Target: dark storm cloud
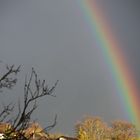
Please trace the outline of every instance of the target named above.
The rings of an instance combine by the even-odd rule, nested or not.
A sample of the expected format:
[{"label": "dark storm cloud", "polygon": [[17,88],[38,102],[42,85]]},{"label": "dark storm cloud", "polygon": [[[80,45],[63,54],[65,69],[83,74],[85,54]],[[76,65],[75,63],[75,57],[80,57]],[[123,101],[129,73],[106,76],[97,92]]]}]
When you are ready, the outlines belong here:
[{"label": "dark storm cloud", "polygon": [[[68,134],[73,133],[74,125],[77,120],[81,119],[83,115],[88,114],[101,116],[107,120],[119,118],[126,118],[122,111],[120,103],[116,101],[117,96],[111,93],[115,92],[109,77],[108,67],[103,64],[101,54],[98,49],[93,47],[93,40],[90,34],[86,33],[82,23],[84,19],[78,15],[77,10],[78,6],[75,1],[67,0],[23,0],[25,1],[17,0],[0,0],[0,59],[7,63],[23,64],[24,73],[20,75],[19,88],[17,87],[14,92],[14,97],[19,96],[22,94],[21,90],[24,77],[24,74],[29,73],[29,71],[32,66],[36,68],[41,77],[45,77],[49,84],[58,79],[60,81],[56,90],[57,97],[53,98],[49,97],[41,100],[39,110],[35,112],[35,115],[39,120],[42,125],[48,124],[56,112],[58,115],[58,124],[55,130]],[[112,24],[115,34],[122,44],[122,48],[126,54],[130,63],[136,72],[136,76],[140,79],[139,74],[140,66],[139,68],[140,34],[140,20],[139,1],[135,0],[131,1],[113,0],[98,0],[99,3],[109,18],[109,22]],[[4,98],[10,100],[12,97],[6,94]]]}]

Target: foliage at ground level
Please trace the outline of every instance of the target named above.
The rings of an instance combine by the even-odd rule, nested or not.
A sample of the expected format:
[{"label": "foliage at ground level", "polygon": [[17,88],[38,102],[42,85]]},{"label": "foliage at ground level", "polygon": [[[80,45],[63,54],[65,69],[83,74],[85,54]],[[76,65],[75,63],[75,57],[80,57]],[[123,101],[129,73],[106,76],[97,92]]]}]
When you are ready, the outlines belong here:
[{"label": "foliage at ground level", "polygon": [[[101,118],[92,116],[87,116],[89,117],[85,117],[82,121],[78,122],[75,126],[75,136],[73,136],[74,139],[79,140],[140,140],[140,138],[138,138],[139,134],[135,126],[131,123],[125,121],[117,120],[112,122],[111,125],[107,125]],[[65,134],[59,133],[46,133],[42,127],[37,123],[31,123],[27,129],[25,130],[24,131],[25,136],[27,139],[36,140],[42,140],[40,139],[47,140],[58,140],[58,138],[62,136],[66,136]],[[0,123],[0,133],[4,133],[6,134],[11,128],[10,124],[4,123]],[[16,132],[12,132],[14,133],[11,133],[12,137],[12,139],[15,134],[16,136]],[[66,137],[66,139],[71,140],[73,139],[68,139],[71,137]],[[66,140],[65,139],[61,139],[64,140]]]}]

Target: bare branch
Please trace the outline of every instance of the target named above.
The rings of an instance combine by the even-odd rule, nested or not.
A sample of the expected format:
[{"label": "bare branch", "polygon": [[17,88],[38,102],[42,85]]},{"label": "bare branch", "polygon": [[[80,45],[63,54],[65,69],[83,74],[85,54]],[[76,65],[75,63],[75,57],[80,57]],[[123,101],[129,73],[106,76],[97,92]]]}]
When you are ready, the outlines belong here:
[{"label": "bare branch", "polygon": [[3,105],[3,109],[0,113],[0,122],[4,121],[11,113],[13,111],[14,107],[11,103],[7,105],[5,105],[7,106]]},{"label": "bare branch", "polygon": [[[31,116],[37,107],[37,103],[38,99],[47,95],[50,95],[55,97],[55,95],[53,95],[53,90],[54,92],[56,85],[57,87],[58,80],[50,89],[47,84],[45,80],[41,80],[39,79],[37,74],[34,69],[33,67],[30,75],[29,80],[27,80],[27,76],[25,77],[24,94],[24,105],[22,109],[22,111],[20,107],[19,108],[19,112],[15,120],[13,125],[14,125],[15,130],[19,130],[23,129],[23,130],[27,128],[31,120]],[[45,128],[49,129],[53,128],[56,124],[56,118],[55,116],[55,120],[54,124]]]},{"label": "bare branch", "polygon": [[9,89],[13,87],[16,83],[17,82],[17,78],[15,78],[17,77],[13,78],[13,75],[17,75],[17,72],[18,74],[20,70],[20,66],[19,65],[16,69],[14,65],[10,66],[9,67],[7,64],[6,69],[7,72],[0,77],[0,89],[5,88],[9,88]]},{"label": "bare branch", "polygon": [[[55,97],[55,95],[53,94],[56,87],[58,83],[58,81],[53,85],[55,86],[50,87],[47,85],[45,80],[40,80],[34,68],[33,67],[31,73],[29,77],[27,76],[25,77],[24,92],[24,96],[23,103],[22,105],[20,99],[18,102],[18,112],[15,117],[8,120],[9,117],[13,111],[14,107],[12,104],[6,105],[8,106],[3,106],[3,109],[0,114],[0,121],[4,121],[6,119],[9,121],[7,122],[11,122],[12,128],[10,128],[6,134],[6,139],[11,140],[9,139],[14,139],[16,138],[18,140],[24,139],[22,140],[27,140],[24,133],[25,131],[25,129],[27,129],[31,121],[31,117],[34,111],[36,110],[37,106],[37,102],[40,98],[45,96],[48,95]],[[16,68],[15,67],[14,65],[10,66],[7,66],[6,68],[7,72],[0,77],[0,89],[5,88],[11,88],[16,84],[17,80],[17,78],[13,76],[15,75],[19,72],[20,68],[20,66]],[[53,128],[56,124],[57,115],[56,117],[55,115],[55,119],[53,124],[49,126],[46,127],[45,130],[49,130]],[[14,134],[14,136],[11,134],[15,133],[16,131],[16,137]]]},{"label": "bare branch", "polygon": [[48,132],[49,131],[56,126],[57,122],[57,116],[56,114],[53,122],[53,124],[51,124],[51,125],[44,128],[43,131],[45,131],[47,134]]}]

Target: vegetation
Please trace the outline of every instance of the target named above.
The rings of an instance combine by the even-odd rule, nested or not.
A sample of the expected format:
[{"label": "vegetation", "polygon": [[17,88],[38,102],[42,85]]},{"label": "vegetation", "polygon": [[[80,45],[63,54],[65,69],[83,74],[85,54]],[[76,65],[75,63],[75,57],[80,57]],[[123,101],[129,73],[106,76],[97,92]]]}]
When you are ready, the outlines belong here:
[{"label": "vegetation", "polygon": [[128,122],[124,121],[116,121],[112,122],[111,127],[107,126],[107,124],[103,122],[103,120],[98,117],[86,117],[83,121],[78,123],[76,126],[76,133],[79,140],[138,140],[138,134],[134,125]]},{"label": "vegetation", "polygon": [[[40,98],[48,95],[51,96],[56,96],[53,94],[58,81],[50,88],[46,83],[46,81],[44,80],[39,79],[37,74],[33,67],[30,75],[25,77],[24,92],[24,97],[23,102],[19,101],[18,104],[18,110],[16,116],[14,117],[11,115],[15,108],[16,107],[12,104],[5,105],[1,108],[0,115],[0,121],[1,123],[5,122],[10,127],[6,127],[4,130],[4,137],[8,140],[10,139],[23,140],[21,139],[26,140],[30,139],[30,137],[27,137],[25,131],[33,120],[31,120],[31,116],[33,113],[37,108],[37,102]],[[10,66],[7,65],[4,70],[3,73],[1,71],[0,80],[0,89],[2,93],[5,88],[8,89],[12,89],[12,87],[16,85],[17,81],[17,75],[20,71],[20,66],[16,67],[14,65]],[[54,122],[51,126],[47,126],[44,130],[47,130],[53,128],[56,124],[56,116]]]},{"label": "vegetation", "polygon": [[[39,79],[37,74],[33,67],[30,75],[25,77],[24,92],[24,97],[23,102],[18,101],[18,109],[14,118],[11,114],[14,110],[15,112],[15,107],[12,103],[5,105],[2,106],[0,112],[0,135],[1,133],[0,139],[13,140],[42,140],[54,140],[59,138],[57,137],[64,136],[60,133],[56,134],[49,134],[47,130],[51,129],[52,128],[56,125],[56,120],[57,118],[55,116],[54,123],[50,126],[45,127],[47,128],[42,128],[38,123],[34,122],[31,118],[32,113],[37,109],[37,103],[40,98],[48,95],[51,96],[55,97],[54,92],[55,89],[58,82],[58,80],[50,89],[47,84],[45,80],[43,80]],[[75,127],[76,133],[76,138],[73,139],[83,140],[139,140],[138,137],[138,133],[135,126],[129,122],[116,120],[118,121],[112,121],[111,125],[107,125],[101,118],[92,116],[85,117],[82,121],[77,123]],[[4,89],[11,89],[16,85],[17,81],[17,75],[20,71],[20,66],[16,67],[14,65],[10,66],[6,66],[4,71],[0,73],[0,92],[3,92]],[[66,138],[70,138],[68,137],[63,137]]]}]

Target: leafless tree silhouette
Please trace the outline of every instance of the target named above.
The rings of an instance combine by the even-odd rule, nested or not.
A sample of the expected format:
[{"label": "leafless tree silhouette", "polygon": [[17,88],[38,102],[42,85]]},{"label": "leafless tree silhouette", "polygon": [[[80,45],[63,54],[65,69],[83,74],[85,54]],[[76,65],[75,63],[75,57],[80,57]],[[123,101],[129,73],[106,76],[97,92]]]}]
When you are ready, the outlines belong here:
[{"label": "leafless tree silhouette", "polygon": [[[17,114],[14,118],[12,117],[8,120],[7,120],[15,108],[15,106],[11,103],[7,105],[3,105],[2,109],[0,112],[0,122],[4,122],[5,121],[10,122],[11,125],[10,129],[9,129],[5,131],[5,135],[7,139],[14,139],[21,140],[21,139],[25,140],[30,139],[24,136],[24,134],[26,129],[28,128],[31,121],[31,116],[36,109],[37,107],[37,102],[40,98],[48,95],[51,96],[55,97],[54,91],[57,85],[58,81],[56,81],[54,85],[51,87],[50,87],[47,85],[45,80],[42,80],[38,78],[38,75],[34,69],[33,67],[30,75],[25,77],[24,92],[24,96],[23,103],[20,101],[18,101],[18,110]],[[0,85],[1,93],[5,87],[6,88],[10,89],[17,84],[17,76],[16,76],[20,71],[21,66],[16,67],[13,65],[11,66],[6,66],[6,72],[1,76],[0,77]],[[54,123],[50,126],[48,126],[42,130],[48,130],[52,128],[56,125],[56,120],[57,116],[55,116],[55,118]]]}]

